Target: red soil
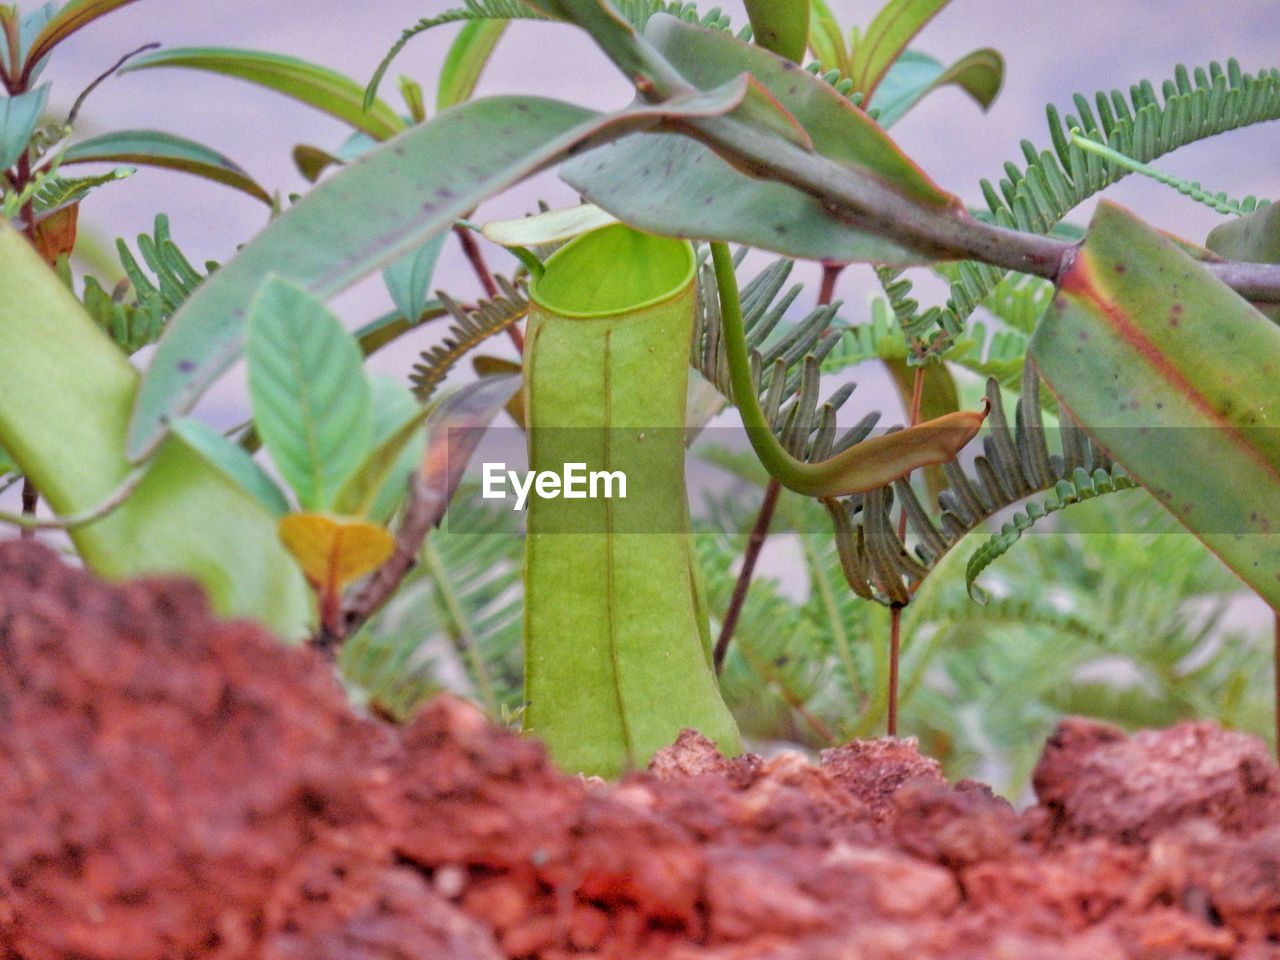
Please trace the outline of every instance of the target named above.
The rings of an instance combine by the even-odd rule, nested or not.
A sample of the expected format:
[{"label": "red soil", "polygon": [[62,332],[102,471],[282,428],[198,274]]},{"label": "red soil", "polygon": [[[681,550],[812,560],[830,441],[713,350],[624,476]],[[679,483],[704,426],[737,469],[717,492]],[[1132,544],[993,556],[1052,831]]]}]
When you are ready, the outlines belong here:
[{"label": "red soil", "polygon": [[105,586],[37,546],[0,544],[0,958],[245,958],[490,960],[501,957],[703,958],[793,960],[1111,960],[1117,958],[1280,960],[1280,774],[1256,739],[1198,722],[1129,737],[1102,724],[1067,720],[1051,738],[1034,780],[1041,803],[1020,815],[978,783],[949,784],[909,740],[859,742],[825,754],[819,767],[798,757],[725,759],[691,733],[641,773],[609,785],[559,775],[536,743],[495,728],[470,706],[442,697],[403,730],[351,712],[325,661],[308,651],[285,649],[258,628],[215,620],[194,587],[169,581]]}]

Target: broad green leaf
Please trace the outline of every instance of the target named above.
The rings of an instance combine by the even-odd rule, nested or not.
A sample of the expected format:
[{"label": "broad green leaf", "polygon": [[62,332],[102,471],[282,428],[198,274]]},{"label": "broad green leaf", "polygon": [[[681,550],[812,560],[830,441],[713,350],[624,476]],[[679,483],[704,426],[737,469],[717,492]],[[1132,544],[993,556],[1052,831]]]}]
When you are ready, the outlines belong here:
[{"label": "broad green leaf", "polygon": [[[407,479],[417,459],[416,440],[421,438],[421,429],[427,415],[408,389],[395,381],[382,377],[374,377],[371,381],[374,410],[374,423],[371,448],[364,459],[343,485],[334,502],[334,510],[343,515],[368,517],[376,522],[384,522],[407,491]],[[387,499],[390,509],[385,509]]]},{"label": "broad green leaf", "polygon": [[404,129],[406,124],[387,103],[377,99],[367,113],[363,107],[364,87],[353,80],[328,68],[292,57],[266,52],[228,48],[192,48],[162,49],[133,60],[120,71],[127,72],[162,67],[184,67],[230,76],[276,91],[331,115],[379,140],[389,139]]},{"label": "broad green leaf", "polygon": [[359,519],[311,513],[285,515],[279,522],[280,539],[299,564],[308,580],[325,593],[336,592],[349,583],[377,569],[391,556],[395,545],[394,537],[384,528]]},{"label": "broad green leaf", "polygon": [[998,94],[1003,83],[1004,60],[994,49],[984,48],[970,53],[946,68],[935,58],[916,51],[906,50],[893,65],[882,81],[871,104],[878,110],[878,122],[887,130],[917,103],[931,92],[947,85],[956,85],[970,95],[983,109],[987,109]]},{"label": "broad green leaf", "polygon": [[74,144],[64,153],[63,164],[95,162],[125,162],[181,171],[236,188],[271,206],[271,195],[231,159],[194,141],[164,132],[144,130],[126,130],[94,137]]},{"label": "broad green leaf", "polygon": [[[0,442],[37,486],[55,514],[66,516],[90,510],[116,490],[133,469],[124,456],[125,431],[138,384],[137,372],[56,275],[17,232],[0,222],[0,380]],[[200,582],[219,614],[255,618],[291,641],[303,637],[312,618],[312,596],[292,559],[279,543],[272,516],[258,501],[176,436],[160,446],[140,487],[121,507],[96,523],[70,531],[85,566],[110,579],[156,574],[189,576]]]},{"label": "broad green leaf", "polygon": [[46,21],[27,47],[26,58],[28,63],[38,63],[56,46],[68,37],[93,21],[135,0],[71,0]]},{"label": "broad green leaf", "polygon": [[2,448],[0,448],[0,477],[18,471],[16,464]]},{"label": "broad green leaf", "polygon": [[[638,228],[663,235],[743,243],[800,258],[844,261],[865,260],[906,264],[923,262],[921,256],[853,226],[848,219],[834,216],[818,200],[787,185],[746,175],[704,145],[679,134],[655,133],[631,137],[596,150],[565,165],[561,176],[592,202]],[[748,72],[807,133],[815,151],[848,169],[850,177],[865,177],[925,207],[945,211],[960,210],[960,202],[928,179],[863,112],[822,81],[762,48],[740,42],[728,34],[696,27],[667,16],[654,16],[644,36],[693,86],[711,87],[741,73]],[[736,122],[736,115],[714,121],[721,124]]]},{"label": "broad green leaf", "polygon": [[1059,295],[1032,337],[1029,355],[1056,396],[1101,446],[1272,606],[1280,608],[1280,430],[1280,329],[1168,240],[1126,212],[1106,202],[1099,207],[1080,254],[1060,282]]},{"label": "broad green leaf", "polygon": [[443,231],[417,249],[407,254],[383,270],[383,279],[395,305],[404,318],[414,320],[421,316],[429,297],[431,283],[441,251],[448,236],[448,231]]},{"label": "broad green leaf", "polygon": [[810,20],[809,0],[744,0],[753,31],[755,43],[791,61],[799,63],[807,51]]},{"label": "broad green leaf", "polygon": [[848,77],[851,72],[848,50],[838,21],[824,0],[810,0],[810,12],[809,45],[814,55],[826,70],[838,69],[842,76]]},{"label": "broad green leaf", "polygon": [[855,91],[863,93],[869,100],[888,71],[922,28],[947,4],[950,0],[889,0],[854,44],[851,73]]},{"label": "broad green leaf", "polygon": [[355,341],[328,310],[306,292],[284,280],[272,277],[264,284],[250,310],[247,356],[249,389],[257,432],[304,510],[330,509],[340,488],[368,452],[372,438],[370,389],[363,370],[361,353]]},{"label": "broad green leaf", "polygon": [[441,68],[437,88],[437,111],[441,111],[470,99],[483,72],[509,22],[505,20],[480,20],[466,23],[452,45]]},{"label": "broad green leaf", "polygon": [[225,473],[251,494],[275,517],[280,517],[289,512],[289,504],[283,492],[244,448],[205,423],[191,418],[183,418],[174,424],[174,433],[211,465]]},{"label": "broad green leaf", "polygon": [[0,171],[4,171],[15,164],[25,151],[47,102],[50,85],[44,84],[34,90],[8,97],[0,97]]},{"label": "broad green leaf", "polygon": [[308,290],[314,296],[325,299],[408,252],[474,209],[481,201],[553,163],[581,144],[648,127],[671,115],[707,115],[735,108],[746,91],[739,83],[733,88],[678,103],[635,107],[617,114],[602,115],[568,104],[536,97],[488,98],[459,105],[365,155],[362,161],[323,181],[208,279],[174,316],[145,375],[130,437],[129,453],[140,458],[160,440],[169,420],[183,414],[242,350],[248,301],[268,274],[273,272]]}]

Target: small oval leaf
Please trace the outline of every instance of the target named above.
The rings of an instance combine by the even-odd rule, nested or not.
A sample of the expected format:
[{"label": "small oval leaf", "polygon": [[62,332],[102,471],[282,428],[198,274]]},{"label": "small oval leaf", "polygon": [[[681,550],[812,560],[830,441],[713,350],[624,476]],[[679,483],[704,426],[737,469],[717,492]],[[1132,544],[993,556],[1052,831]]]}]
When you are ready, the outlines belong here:
[{"label": "small oval leaf", "polygon": [[318,588],[328,591],[335,591],[377,569],[391,556],[395,545],[394,537],[384,528],[358,519],[314,513],[300,513],[282,517],[278,527],[281,541],[296,560],[310,582]]}]

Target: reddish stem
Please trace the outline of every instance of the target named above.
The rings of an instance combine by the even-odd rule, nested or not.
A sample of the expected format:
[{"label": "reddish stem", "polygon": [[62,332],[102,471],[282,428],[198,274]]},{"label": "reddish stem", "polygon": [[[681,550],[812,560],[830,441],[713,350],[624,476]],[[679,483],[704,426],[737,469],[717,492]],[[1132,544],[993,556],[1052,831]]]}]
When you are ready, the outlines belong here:
[{"label": "reddish stem", "polygon": [[720,672],[745,601],[758,559],[767,536],[780,494],[781,488],[777,480],[771,478],[767,486],[755,524],[752,530],[744,553],[742,569],[735,583],[734,588],[713,653],[713,660],[716,672]]},{"label": "reddish stem", "polygon": [[898,736],[898,716],[899,670],[901,639],[901,607],[893,606],[890,610],[890,655],[887,709],[887,736],[892,737]]},{"label": "reddish stem", "polygon": [[848,264],[822,264],[822,275],[818,305],[827,305],[833,301],[836,286],[839,276]]},{"label": "reddish stem", "polygon": [[[454,231],[468,260],[486,295],[490,300],[498,297],[500,292],[481,249],[475,240],[470,230],[461,226],[455,226]],[[523,356],[524,348],[524,338],[518,327],[513,324],[507,327],[507,332],[518,352]]]}]

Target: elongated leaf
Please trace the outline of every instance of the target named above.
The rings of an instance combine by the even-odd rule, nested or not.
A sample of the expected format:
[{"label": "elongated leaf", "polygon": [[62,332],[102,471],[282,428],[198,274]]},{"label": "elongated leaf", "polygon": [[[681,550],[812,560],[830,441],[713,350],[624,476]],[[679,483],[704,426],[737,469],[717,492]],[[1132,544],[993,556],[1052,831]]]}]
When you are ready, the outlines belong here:
[{"label": "elongated leaf", "polygon": [[1004,60],[994,49],[984,48],[970,53],[946,68],[934,57],[915,51],[905,51],[893,65],[881,83],[871,106],[878,108],[878,122],[887,130],[918,102],[930,93],[944,86],[955,85],[964,90],[984,109],[988,108],[998,94],[1003,82]]},{"label": "elongated leaf", "polygon": [[560,159],[565,153],[593,139],[619,135],[654,124],[667,116],[726,112],[741,102],[745,87],[736,87],[690,100],[602,115],[568,104],[536,97],[489,98],[459,105],[365,156],[361,162],[324,181],[212,276],[173,318],[143,381],[129,443],[130,455],[141,457],[159,441],[169,420],[182,414],[242,350],[247,303],[268,273],[278,273],[320,298],[329,297],[443,230],[486,198]]},{"label": "elongated leaf", "polygon": [[289,511],[289,504],[283,492],[241,445],[232,441],[217,430],[198,420],[183,418],[174,424],[174,433],[210,464],[226,474],[252,495],[275,517],[281,517]]},{"label": "elongated leaf", "polygon": [[274,277],[263,286],[251,309],[247,353],[250,392],[257,432],[305,510],[330,510],[342,484],[367,454],[372,438],[370,389],[363,371],[360,349],[334,316],[304,290]]},{"label": "elongated leaf", "polygon": [[800,62],[807,51],[810,17],[809,0],[744,0],[756,43],[765,48],[794,62]]},{"label": "elongated leaf", "polygon": [[71,0],[49,19],[31,42],[25,56],[29,63],[39,63],[53,48],[75,32],[97,19],[135,0]]},{"label": "elongated leaf", "polygon": [[466,23],[452,45],[441,68],[437,91],[437,111],[441,111],[470,99],[483,72],[509,22],[505,20],[483,20]]},{"label": "elongated leaf", "polygon": [[[0,381],[0,441],[57,514],[65,516],[90,510],[119,487],[132,470],[124,456],[124,436],[139,377],[128,360],[86,313],[55,273],[45,266],[24,238],[0,221]],[[84,564],[99,574],[111,578],[161,574],[190,576],[203,586],[218,613],[255,618],[291,641],[307,633],[313,599],[295,564],[278,541],[274,520],[258,501],[176,436],[160,446],[142,484],[122,506],[101,520],[70,533]]]},{"label": "elongated leaf", "polygon": [[270,194],[231,159],[194,141],[168,133],[146,130],[126,130],[103,135],[76,143],[65,152],[63,164],[95,162],[125,162],[176,170],[234,187],[270,205],[272,201]]},{"label": "elongated leaf", "polygon": [[49,85],[45,84],[33,90],[0,99],[0,171],[6,170],[15,164],[24,152],[41,116],[48,98]]},{"label": "elongated leaf", "polygon": [[838,69],[842,76],[848,77],[851,72],[849,54],[839,22],[824,0],[810,0],[810,12],[809,45],[814,55],[825,69]]},{"label": "elongated leaf", "polygon": [[1280,330],[1169,240],[1110,203],[1101,205],[1080,254],[1061,282],[1059,296],[1031,339],[1031,357],[1060,402],[1113,457],[1270,604],[1280,607],[1280,422]]},{"label": "elongated leaf", "polygon": [[[639,228],[665,235],[746,243],[802,259],[920,263],[922,258],[831,214],[818,200],[784,184],[750,177],[700,143],[676,134],[656,133],[631,138],[606,146],[564,165],[562,177],[594,203]],[[765,50],[721,33],[686,24],[665,15],[652,18],[644,36],[695,87],[713,86],[741,72],[749,72],[810,137],[815,151],[848,169],[851,177],[862,177],[888,187],[929,209],[959,210],[960,202],[928,179],[868,117],[826,83]],[[722,124],[736,122],[738,115],[713,121]],[[755,124],[752,135],[768,135]]]},{"label": "elongated leaf", "polygon": [[325,67],[292,57],[266,52],[229,48],[193,47],[162,50],[133,59],[121,72],[126,72],[163,67],[182,67],[231,76],[278,92],[323,111],[380,140],[390,139],[407,125],[385,101],[376,100],[368,112],[363,107],[364,87],[352,79]]},{"label": "elongated leaf", "polygon": [[854,89],[870,99],[887,72],[916,35],[950,0],[889,0],[858,39],[853,50],[851,75],[855,84]]},{"label": "elongated leaf", "polygon": [[431,283],[441,251],[448,235],[447,231],[443,231],[383,270],[383,279],[395,305],[404,318],[414,320],[421,316],[429,299]]}]

